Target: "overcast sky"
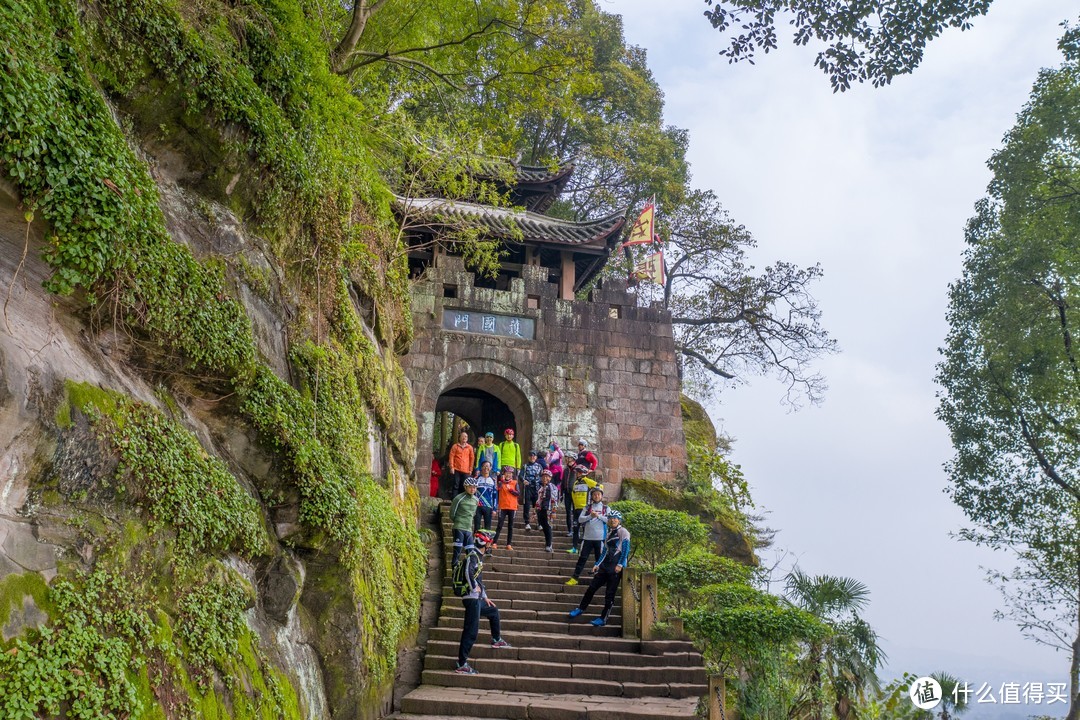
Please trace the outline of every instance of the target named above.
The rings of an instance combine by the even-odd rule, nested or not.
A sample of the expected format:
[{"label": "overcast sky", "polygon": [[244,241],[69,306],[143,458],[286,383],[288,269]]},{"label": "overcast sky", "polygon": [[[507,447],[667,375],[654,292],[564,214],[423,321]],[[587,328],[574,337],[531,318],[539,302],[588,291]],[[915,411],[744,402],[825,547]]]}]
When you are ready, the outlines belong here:
[{"label": "overcast sky", "polygon": [[[1063,0],[998,0],[969,32],[952,31],[930,44],[921,68],[881,90],[862,85],[845,94],[833,94],[826,76],[812,66],[813,51],[792,47],[782,35],[780,49],[750,64],[730,65],[716,54],[724,44],[702,15],[706,4],[692,0],[661,5],[653,0],[619,0],[601,5],[624,16],[628,41],[647,48],[651,65],[666,96],[666,121],[690,130],[690,158],[696,185],[714,189],[732,215],[757,237],[759,267],[777,259],[824,266],[825,278],[814,288],[827,329],[841,343],[842,353],[819,364],[831,385],[823,406],[790,413],[780,402],[784,388],[770,379],[724,392],[710,413],[736,441],[735,452],[772,527],[778,529],[777,546],[792,552],[806,573],[855,576],[872,590],[867,617],[882,636],[890,661],[884,678],[943,669],[972,682],[1066,681],[1068,658],[1025,640],[1011,624],[992,619],[999,597],[979,566],[1002,564],[1000,557],[949,538],[965,520],[942,492],[947,482],[941,465],[952,456],[947,432],[935,418],[934,366],[945,335],[946,285],[960,274],[964,224],[991,178],[985,164],[1027,98],[1039,68],[1058,64],[1059,22],[1077,17],[1076,3]],[[1064,705],[1012,707],[1021,714],[1064,714]],[[1003,707],[979,703],[967,717],[992,719]]]}]

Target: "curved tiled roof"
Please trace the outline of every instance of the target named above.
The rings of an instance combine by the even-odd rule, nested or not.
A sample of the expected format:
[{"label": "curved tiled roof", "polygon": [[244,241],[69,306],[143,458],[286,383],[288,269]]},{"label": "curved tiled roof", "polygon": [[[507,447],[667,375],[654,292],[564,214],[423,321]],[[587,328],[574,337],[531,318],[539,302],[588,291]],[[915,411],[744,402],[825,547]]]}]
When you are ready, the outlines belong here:
[{"label": "curved tiled roof", "polygon": [[512,242],[537,243],[595,249],[605,249],[616,239],[626,223],[625,211],[592,221],[578,222],[563,220],[520,209],[490,206],[438,198],[406,198],[395,195],[394,206],[399,213],[415,216],[408,223],[434,227],[479,228],[493,236]]}]

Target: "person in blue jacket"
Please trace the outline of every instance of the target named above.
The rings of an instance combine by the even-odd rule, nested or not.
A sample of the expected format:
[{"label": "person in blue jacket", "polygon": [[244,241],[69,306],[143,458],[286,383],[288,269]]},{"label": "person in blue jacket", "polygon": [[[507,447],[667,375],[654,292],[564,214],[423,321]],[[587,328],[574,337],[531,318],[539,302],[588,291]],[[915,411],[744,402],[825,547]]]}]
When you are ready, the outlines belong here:
[{"label": "person in blue jacket", "polygon": [[476,479],[477,487],[476,493],[477,507],[474,519],[474,532],[479,528],[482,520],[485,530],[491,530],[493,513],[498,510],[497,485],[496,479],[492,474],[491,464],[485,461],[480,465],[480,473]]},{"label": "person in blue jacket", "polygon": [[630,532],[621,526],[622,514],[617,510],[609,509],[607,513],[608,531],[600,557],[591,570],[594,575],[579,605],[568,613],[571,619],[578,617],[587,609],[598,589],[602,586],[606,586],[604,607],[600,616],[593,620],[591,624],[595,626],[602,626],[606,624],[614,603],[615,595],[624,569],[629,560],[630,552]]}]

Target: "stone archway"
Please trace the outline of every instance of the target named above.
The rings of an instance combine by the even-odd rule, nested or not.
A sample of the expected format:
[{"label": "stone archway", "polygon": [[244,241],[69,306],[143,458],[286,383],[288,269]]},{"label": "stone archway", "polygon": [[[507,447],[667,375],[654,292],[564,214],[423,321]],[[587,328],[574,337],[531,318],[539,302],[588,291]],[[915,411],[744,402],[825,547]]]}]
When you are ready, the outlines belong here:
[{"label": "stone archway", "polygon": [[480,431],[490,429],[496,434],[496,442],[501,442],[503,426],[477,427],[483,423],[484,395],[491,396],[512,415],[518,441],[524,453],[539,443],[546,443],[551,431],[549,410],[535,382],[516,368],[499,361],[488,359],[468,359],[455,363],[433,378],[421,394],[417,395],[418,443],[417,469],[431,466],[433,434],[436,413],[445,410],[458,412],[468,419],[470,426]]}]

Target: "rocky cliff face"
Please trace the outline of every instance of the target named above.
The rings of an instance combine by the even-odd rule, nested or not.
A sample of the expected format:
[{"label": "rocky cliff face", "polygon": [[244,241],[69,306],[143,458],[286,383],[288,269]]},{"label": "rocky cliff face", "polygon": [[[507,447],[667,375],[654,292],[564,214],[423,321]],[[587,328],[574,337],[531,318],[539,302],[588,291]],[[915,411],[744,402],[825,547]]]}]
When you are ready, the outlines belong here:
[{"label": "rocky cliff face", "polygon": [[[393,349],[408,345],[407,298],[362,188],[311,185],[279,207],[255,198],[287,197],[272,156],[237,148],[260,131],[214,105],[236,99],[216,95],[199,105],[186,89],[184,72],[215,57],[169,3],[90,3],[86,6],[29,2],[0,12],[0,36],[16,38],[0,66],[0,294],[0,712],[2,717],[372,717],[387,701],[399,649],[416,630],[426,554],[416,527],[418,500],[410,482],[416,435],[407,388]],[[175,57],[139,53],[171,32]],[[289,115],[270,102],[260,123]],[[250,77],[231,92],[262,92]],[[347,103],[343,88],[329,88],[327,97]],[[276,151],[302,154],[301,145]]]}]

